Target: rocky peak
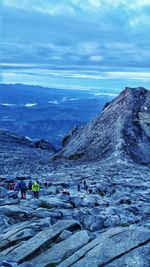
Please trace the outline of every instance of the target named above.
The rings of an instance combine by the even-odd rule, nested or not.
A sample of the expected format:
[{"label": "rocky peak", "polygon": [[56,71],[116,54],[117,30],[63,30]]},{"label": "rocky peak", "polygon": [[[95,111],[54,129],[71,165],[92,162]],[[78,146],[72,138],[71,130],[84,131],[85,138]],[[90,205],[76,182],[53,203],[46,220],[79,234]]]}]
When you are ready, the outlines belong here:
[{"label": "rocky peak", "polygon": [[108,159],[113,160],[123,160],[133,161],[146,164],[150,163],[150,92],[142,87],[134,88],[130,88],[126,87],[103,111],[102,113],[98,114],[96,118],[90,122],[84,127],[78,133],[61,152],[58,156],[64,157],[68,159],[100,160]]},{"label": "rocky peak", "polygon": [[52,153],[56,153],[57,151],[57,150],[53,145],[53,144],[43,139],[41,139],[35,142],[35,147],[38,148],[45,150],[47,150],[51,152]]}]

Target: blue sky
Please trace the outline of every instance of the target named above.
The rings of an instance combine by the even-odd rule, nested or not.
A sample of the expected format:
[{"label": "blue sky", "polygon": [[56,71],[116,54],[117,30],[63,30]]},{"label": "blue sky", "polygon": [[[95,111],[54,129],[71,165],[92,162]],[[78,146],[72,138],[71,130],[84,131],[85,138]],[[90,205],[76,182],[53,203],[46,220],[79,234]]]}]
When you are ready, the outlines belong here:
[{"label": "blue sky", "polygon": [[71,89],[93,89],[109,91],[121,90],[126,86],[134,87],[139,86],[150,88],[150,0],[43,0],[1,0],[2,26],[0,29],[2,33],[2,39],[0,45],[2,62],[1,67],[2,73],[1,78],[1,82],[8,83],[17,83],[35,84],[52,87]]}]

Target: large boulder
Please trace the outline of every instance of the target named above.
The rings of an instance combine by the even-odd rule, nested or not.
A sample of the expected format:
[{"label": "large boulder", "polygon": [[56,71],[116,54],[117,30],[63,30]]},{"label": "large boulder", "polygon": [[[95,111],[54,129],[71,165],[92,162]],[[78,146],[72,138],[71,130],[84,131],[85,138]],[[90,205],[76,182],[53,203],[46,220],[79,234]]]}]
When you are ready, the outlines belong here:
[{"label": "large boulder", "polygon": [[50,209],[54,207],[63,208],[67,208],[65,209],[72,208],[72,205],[71,204],[61,200],[62,199],[60,199],[56,197],[44,196],[40,198],[41,202],[41,207],[44,207]]},{"label": "large boulder", "polygon": [[32,216],[33,209],[32,208],[19,205],[20,206],[14,205],[4,205],[2,208],[0,205],[0,212],[5,215],[7,216],[14,217],[16,216],[21,219],[24,215],[24,218],[28,218]]}]

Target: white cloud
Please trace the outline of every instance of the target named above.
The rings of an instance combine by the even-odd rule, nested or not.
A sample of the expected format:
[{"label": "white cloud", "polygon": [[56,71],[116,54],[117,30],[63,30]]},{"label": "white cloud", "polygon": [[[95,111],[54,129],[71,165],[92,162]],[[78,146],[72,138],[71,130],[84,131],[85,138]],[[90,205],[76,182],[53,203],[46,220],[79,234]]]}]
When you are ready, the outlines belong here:
[{"label": "white cloud", "polygon": [[132,72],[134,71],[129,72],[125,71],[127,72],[105,72],[106,78],[113,79],[122,79],[131,80],[146,81],[150,81],[150,72]]},{"label": "white cloud", "polygon": [[23,106],[28,107],[32,107],[37,105],[37,103],[27,103]]},{"label": "white cloud", "polygon": [[89,56],[89,60],[93,62],[99,62],[103,61],[104,57],[103,59],[103,56],[99,55],[94,55],[90,57]]},{"label": "white cloud", "polygon": [[150,1],[148,0],[135,0],[129,1],[131,0],[127,0],[129,7],[129,8],[134,9],[140,8],[146,6],[150,6]]},{"label": "white cloud", "polygon": [[93,95],[98,96],[114,96],[114,97],[118,95],[119,94],[113,93],[97,93]]},{"label": "white cloud", "polygon": [[46,0],[42,1],[44,0],[2,0],[3,5],[4,5],[11,8],[28,10],[34,11],[51,15],[52,16],[56,16],[56,15],[68,13],[73,15],[74,13],[74,9],[70,4],[66,5],[66,3],[62,1],[53,3],[53,1]]},{"label": "white cloud", "polygon": [[149,25],[150,17],[150,16],[144,15],[145,14],[141,15],[137,15],[130,19],[129,22],[129,23],[132,27],[143,26],[143,24],[145,24]]},{"label": "white cloud", "polygon": [[79,7],[84,10],[87,10],[91,8],[91,7],[96,10],[106,9],[106,8],[122,6],[132,9],[135,9],[140,8],[146,6],[150,6],[150,1],[148,0],[106,0],[61,0],[57,1],[45,0],[1,0],[4,5],[9,7],[27,9],[31,8],[32,9],[36,11],[38,11],[46,13],[53,15],[60,13],[63,11],[69,12],[70,13],[74,12],[74,8]]},{"label": "white cloud", "polygon": [[84,43],[80,43],[78,47],[78,50],[81,54],[86,55],[92,55],[99,52],[99,47],[100,47],[98,42],[82,42]]},{"label": "white cloud", "polygon": [[97,0],[88,0],[89,4],[93,5],[94,7],[99,8],[102,4],[103,1]]}]

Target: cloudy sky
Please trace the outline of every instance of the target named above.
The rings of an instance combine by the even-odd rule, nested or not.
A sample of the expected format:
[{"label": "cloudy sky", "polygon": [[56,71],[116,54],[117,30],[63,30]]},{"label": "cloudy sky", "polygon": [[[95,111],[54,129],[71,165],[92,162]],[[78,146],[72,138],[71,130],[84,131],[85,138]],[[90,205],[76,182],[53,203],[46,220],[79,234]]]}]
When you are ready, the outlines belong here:
[{"label": "cloudy sky", "polygon": [[1,27],[2,36],[0,45],[1,53],[1,73],[1,82],[6,83],[16,83],[37,84],[45,86],[60,88],[90,89],[107,90],[111,91],[120,90],[127,86],[143,86],[150,89],[150,0],[45,0],[0,0],[1,5],[0,7],[2,16]]}]

